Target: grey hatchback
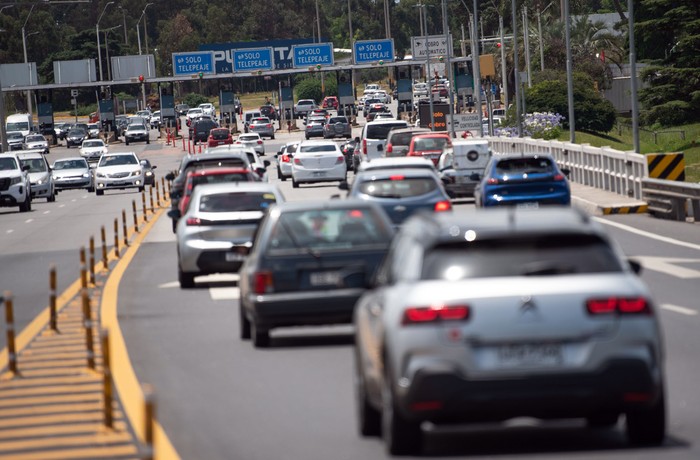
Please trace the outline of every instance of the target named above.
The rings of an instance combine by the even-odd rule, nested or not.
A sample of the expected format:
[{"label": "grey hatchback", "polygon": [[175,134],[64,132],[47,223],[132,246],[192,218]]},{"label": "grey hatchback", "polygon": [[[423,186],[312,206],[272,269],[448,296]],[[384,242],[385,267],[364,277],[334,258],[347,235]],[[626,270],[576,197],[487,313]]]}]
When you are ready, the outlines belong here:
[{"label": "grey hatchback", "polygon": [[583,418],[594,428],[614,428],[621,413],[625,415],[627,437],[632,444],[662,444],[666,427],[664,353],[657,308],[651,294],[638,275],[641,265],[627,259],[599,222],[570,206],[535,210],[504,208],[449,214],[416,216],[407,221],[395,238],[372,287],[356,304],[355,315],[357,374],[355,381],[361,435],[383,435],[389,454],[419,453],[422,446],[421,422],[428,421],[435,425],[477,422],[499,422],[520,416],[544,419]]},{"label": "grey hatchback", "polygon": [[254,347],[265,347],[270,344],[270,329],[288,326],[333,324],[351,322],[355,303],[362,293],[386,253],[393,234],[392,225],[383,211],[376,204],[355,200],[288,202],[272,207],[261,223],[251,251],[240,270],[240,334],[242,339],[252,339]]}]

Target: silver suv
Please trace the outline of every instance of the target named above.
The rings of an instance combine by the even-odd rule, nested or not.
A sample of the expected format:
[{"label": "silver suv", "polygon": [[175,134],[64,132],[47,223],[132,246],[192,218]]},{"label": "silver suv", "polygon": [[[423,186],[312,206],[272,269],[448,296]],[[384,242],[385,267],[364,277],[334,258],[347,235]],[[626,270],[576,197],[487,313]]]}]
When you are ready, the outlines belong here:
[{"label": "silver suv", "polygon": [[316,103],[313,99],[302,99],[297,102],[294,108],[294,113],[297,118],[304,118],[313,110],[317,109],[318,107]]},{"label": "silver suv", "polygon": [[19,159],[16,155],[9,153],[0,154],[0,207],[10,207],[19,206],[19,212],[27,212],[31,210],[31,186],[28,171],[30,166],[21,166]]},{"label": "silver suv", "polygon": [[662,444],[666,428],[664,355],[657,307],[651,294],[638,275],[641,265],[627,259],[601,225],[573,207],[533,210],[515,208],[426,215],[411,217],[398,232],[371,288],[357,301],[354,318],[357,367],[356,388],[360,432],[364,435],[383,435],[390,454],[418,453],[422,446],[422,421],[441,424],[507,420],[519,416],[547,419],[582,418],[592,427],[614,428],[620,415],[625,414],[627,439],[634,444]]}]

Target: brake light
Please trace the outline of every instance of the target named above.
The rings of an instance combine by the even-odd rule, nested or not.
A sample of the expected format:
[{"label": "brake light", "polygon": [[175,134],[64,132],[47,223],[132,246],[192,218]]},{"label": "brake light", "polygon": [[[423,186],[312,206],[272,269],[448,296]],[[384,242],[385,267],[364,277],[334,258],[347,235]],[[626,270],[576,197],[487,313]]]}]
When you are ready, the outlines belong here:
[{"label": "brake light", "polygon": [[451,202],[447,200],[443,200],[445,201],[440,201],[435,204],[434,209],[435,212],[440,212],[451,211],[452,209]]},{"label": "brake light", "polygon": [[554,181],[563,181],[567,178],[562,174],[555,174],[553,178]]},{"label": "brake light", "polygon": [[257,143],[257,144],[261,145],[259,144],[263,144],[263,141],[262,140],[258,140]]},{"label": "brake light", "polygon": [[393,181],[395,181],[393,180],[400,181],[405,179],[405,176],[401,175],[393,175],[388,178]]},{"label": "brake light", "polygon": [[393,151],[393,147],[391,143],[389,143],[386,145],[385,152],[388,153],[392,153]]},{"label": "brake light", "polygon": [[272,273],[267,271],[261,271],[253,273],[254,281],[253,285],[255,294],[262,294],[269,293],[273,292],[273,282]]},{"label": "brake light", "polygon": [[420,324],[456,321],[465,321],[469,319],[470,315],[470,307],[467,305],[433,305],[426,307],[408,307],[404,312],[402,323],[403,325]]},{"label": "brake light", "polygon": [[299,158],[295,158],[294,160],[294,164],[298,165],[302,165],[302,163],[300,159]]},{"label": "brake light", "polygon": [[343,155],[339,155],[336,160],[336,164],[341,164],[345,162],[345,158]]},{"label": "brake light", "polygon": [[623,315],[630,314],[651,314],[649,302],[644,298],[623,298],[612,297],[601,299],[589,299],[586,303],[586,309],[590,315],[613,314]]},{"label": "brake light", "polygon": [[266,126],[267,128],[271,128],[273,126],[271,124],[267,124]]},{"label": "brake light", "polygon": [[285,153],[282,157],[282,161],[286,163],[288,163],[290,160],[289,156],[286,154]]},{"label": "brake light", "polygon": [[487,180],[487,184],[491,184],[491,185],[500,183],[499,182],[499,180],[495,178],[490,178]]},{"label": "brake light", "polygon": [[186,220],[186,225],[189,226],[197,226],[202,225],[202,223],[201,219],[192,217],[191,217]]},{"label": "brake light", "polygon": [[363,139],[362,142],[362,153],[365,155],[367,155],[367,143],[366,139]]}]

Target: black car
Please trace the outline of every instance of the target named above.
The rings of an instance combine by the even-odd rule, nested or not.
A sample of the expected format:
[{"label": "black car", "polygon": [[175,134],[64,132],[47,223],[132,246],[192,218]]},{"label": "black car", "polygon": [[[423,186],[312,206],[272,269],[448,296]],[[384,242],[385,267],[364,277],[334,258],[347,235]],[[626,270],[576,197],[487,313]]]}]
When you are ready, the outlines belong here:
[{"label": "black car", "polygon": [[219,127],[219,126],[216,122],[209,118],[202,118],[194,122],[190,127],[190,138],[194,140],[195,143],[200,142],[206,143],[208,139],[211,129]]},{"label": "black car", "polygon": [[66,145],[68,149],[72,146],[76,146],[81,147],[83,140],[88,139],[88,134],[87,130],[79,127],[74,127],[76,128],[71,129],[66,136]]},{"label": "black car", "polygon": [[369,284],[387,251],[394,232],[390,221],[378,205],[359,200],[331,200],[327,201],[287,202],[273,206],[261,222],[250,253],[240,269],[240,338],[251,339],[255,347],[265,347],[270,344],[270,329],[290,326],[339,324],[351,322],[356,301]]},{"label": "black car", "polygon": [[186,104],[176,104],[175,109],[176,113],[180,116],[185,116],[189,110],[191,108]]},{"label": "black car", "polygon": [[274,106],[270,105],[264,105],[260,107],[260,111],[263,117],[267,117],[271,120],[276,120],[280,117],[278,117],[278,113]]},{"label": "black car", "polygon": [[155,185],[155,174],[154,169],[158,168],[156,165],[152,165],[148,159],[142,159],[140,162],[143,170],[144,180],[144,185],[151,185],[151,186]]}]

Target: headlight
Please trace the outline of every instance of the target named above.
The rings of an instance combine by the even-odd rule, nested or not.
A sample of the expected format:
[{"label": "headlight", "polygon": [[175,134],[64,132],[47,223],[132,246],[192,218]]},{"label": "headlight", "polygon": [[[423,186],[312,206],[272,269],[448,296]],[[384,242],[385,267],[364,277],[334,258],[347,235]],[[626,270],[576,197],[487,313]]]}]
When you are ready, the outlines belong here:
[{"label": "headlight", "polygon": [[140,170],[136,170],[131,173],[131,176],[138,176],[142,174],[142,171]]},{"label": "headlight", "polygon": [[96,177],[100,177],[102,178],[106,177],[104,173],[100,172],[96,172]]},{"label": "headlight", "polygon": [[44,179],[38,179],[36,183],[38,185],[42,185],[44,183]]},{"label": "headlight", "polygon": [[82,176],[84,178],[89,178],[90,176],[90,174],[88,173],[83,173]]},{"label": "headlight", "polygon": [[147,176],[152,176],[153,174],[153,172],[152,171],[148,171],[144,174]]},{"label": "headlight", "polygon": [[22,178],[20,177],[13,177],[15,178],[11,178],[10,185],[13,185],[18,184],[22,182]]}]

